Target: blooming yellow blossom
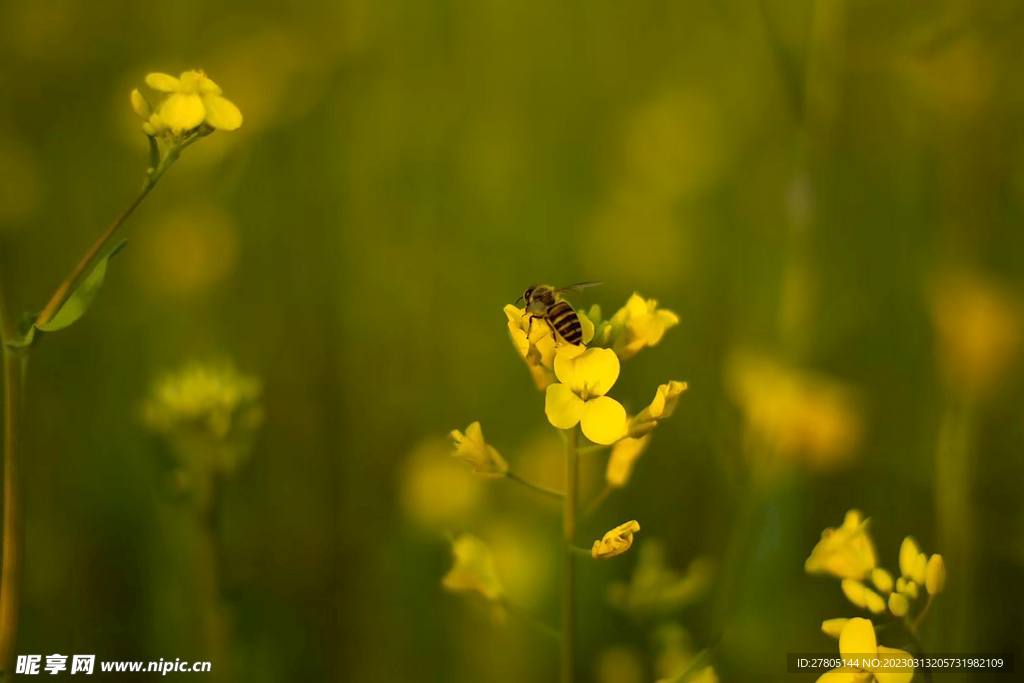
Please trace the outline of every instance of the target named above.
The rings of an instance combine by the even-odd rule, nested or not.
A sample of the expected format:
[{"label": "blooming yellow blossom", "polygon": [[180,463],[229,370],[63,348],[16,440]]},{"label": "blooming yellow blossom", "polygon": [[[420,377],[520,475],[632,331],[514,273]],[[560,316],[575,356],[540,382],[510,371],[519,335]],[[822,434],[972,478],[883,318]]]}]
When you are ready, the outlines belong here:
[{"label": "blooming yellow blossom", "polygon": [[655,397],[650,404],[630,421],[629,428],[630,435],[635,437],[649,433],[659,421],[672,415],[678,403],[680,396],[687,390],[688,386],[686,382],[676,381],[661,385],[657,388]]},{"label": "blooming yellow blossom", "polygon": [[[200,70],[185,71],[178,78],[162,73],[152,73],[146,76],[146,83],[155,90],[169,94],[157,109],[158,120],[166,125],[172,133],[177,134],[197,128],[204,123],[213,129],[230,131],[239,128],[242,123],[242,114],[234,104],[222,96],[222,89]],[[133,93],[132,101],[137,113],[136,99]]]},{"label": "blooming yellow blossom", "polygon": [[933,554],[927,563],[925,584],[928,595],[935,595],[939,593],[944,589],[946,578],[946,571],[944,561],[941,555],[937,554]]},{"label": "blooming yellow blossom", "polygon": [[442,579],[442,586],[447,590],[454,592],[476,592],[489,601],[500,601],[504,595],[504,589],[496,574],[492,557],[488,548],[480,539],[470,534],[463,534],[453,541],[454,565]]},{"label": "blooming yellow blossom", "polygon": [[834,618],[823,621],[822,624],[821,629],[823,633],[832,637],[838,639],[843,629],[850,620],[847,618]]},{"label": "blooming yellow blossom", "polygon": [[485,443],[480,422],[474,422],[467,427],[465,434],[457,430],[453,430],[450,434],[455,446],[454,457],[473,468],[474,473],[487,478],[503,478],[507,473],[509,468],[507,463],[495,448]]},{"label": "blooming yellow blossom", "polygon": [[679,323],[679,317],[671,311],[657,308],[657,301],[653,299],[646,300],[637,294],[633,294],[624,307],[614,314],[601,330],[601,342],[609,344],[623,361],[631,358],[644,348],[658,343],[664,335],[665,331]]},{"label": "blooming yellow blossom", "polygon": [[609,445],[626,435],[626,411],[620,403],[605,395],[618,378],[620,367],[619,360],[615,353],[608,349],[594,348],[582,350],[580,346],[560,346],[554,358],[554,372],[560,382],[546,387],[545,412],[550,423],[560,429],[570,429],[580,424],[584,435],[596,444]]},{"label": "blooming yellow blossom", "polygon": [[849,510],[841,527],[826,529],[805,563],[805,571],[811,574],[827,573],[842,579],[865,579],[876,566],[877,562],[874,546],[868,531],[868,520],[863,518],[858,510]]},{"label": "blooming yellow blossom", "polygon": [[594,542],[591,553],[594,559],[609,559],[625,553],[632,546],[634,533],[641,531],[637,520],[632,520],[607,532],[601,540]]},{"label": "blooming yellow blossom", "polygon": [[664,544],[657,539],[648,539],[639,547],[637,562],[629,583],[618,582],[611,585],[608,591],[609,602],[614,606],[637,616],[643,616],[674,611],[703,598],[711,587],[715,571],[713,560],[707,557],[699,557],[693,560],[685,572],[678,572],[666,564]]},{"label": "blooming yellow blossom", "polygon": [[[869,620],[862,618],[852,618],[843,628],[839,638],[839,651],[845,660],[859,660],[865,663],[884,660],[886,658],[909,658],[910,654],[901,650],[878,645],[874,627]],[[890,668],[877,672],[872,668],[848,667],[840,667],[827,672],[817,679],[819,683],[910,683],[914,672],[913,667],[897,670]]]},{"label": "blooming yellow blossom", "polygon": [[616,442],[613,447],[608,462],[606,472],[606,479],[608,486],[615,488],[623,488],[628,482],[635,462],[646,449],[650,440],[649,434],[639,438],[626,437]]},{"label": "blooming yellow blossom", "polygon": [[858,607],[868,610],[875,614],[880,614],[884,612],[886,607],[886,603],[881,596],[876,593],[859,581],[854,579],[843,579],[841,583],[841,587],[844,593],[851,603]]}]

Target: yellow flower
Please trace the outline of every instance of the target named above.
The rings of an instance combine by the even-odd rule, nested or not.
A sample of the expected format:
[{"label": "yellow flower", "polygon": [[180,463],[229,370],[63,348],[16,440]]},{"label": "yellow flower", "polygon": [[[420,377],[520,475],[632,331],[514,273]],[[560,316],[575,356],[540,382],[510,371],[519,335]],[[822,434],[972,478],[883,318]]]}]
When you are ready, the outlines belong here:
[{"label": "yellow flower", "polygon": [[659,421],[672,415],[678,403],[680,396],[687,390],[688,386],[686,382],[676,381],[670,381],[669,383],[660,385],[656,390],[656,394],[650,405],[643,410],[630,421],[629,430],[630,435],[636,437],[649,433]]},{"label": "yellow flower", "polygon": [[[155,90],[169,94],[157,109],[158,120],[169,128],[172,133],[177,134],[197,128],[204,123],[213,129],[230,131],[239,128],[242,123],[242,114],[234,104],[222,96],[222,89],[200,70],[185,71],[178,78],[162,73],[152,73],[146,76],[146,83]],[[139,110],[136,106],[136,99],[133,92],[133,106],[138,114]]]},{"label": "yellow flower", "polygon": [[[843,628],[839,638],[839,651],[845,660],[859,660],[867,665],[872,660],[879,661],[889,658],[911,658],[907,652],[878,645],[873,625],[869,620],[862,618],[852,618]],[[884,683],[910,683],[914,672],[913,667],[898,670],[886,669],[877,671],[873,668],[847,667],[840,667],[827,672],[817,679],[819,683],[867,683],[871,682]]]},{"label": "yellow flower", "polygon": [[619,360],[615,353],[607,349],[593,348],[583,350],[580,346],[560,346],[553,362],[555,374],[561,383],[552,384],[546,388],[545,412],[551,425],[561,429],[570,429],[580,424],[584,435],[594,443],[609,445],[626,435],[626,411],[620,403],[605,395],[618,378],[620,369]]},{"label": "yellow flower", "polygon": [[455,446],[452,456],[473,468],[473,472],[483,477],[496,479],[504,477],[508,470],[508,465],[496,449],[485,442],[479,422],[474,422],[467,427],[465,434],[457,430],[453,430],[450,434]]},{"label": "yellow flower", "polygon": [[909,609],[909,602],[907,598],[904,594],[897,592],[889,594],[888,601],[889,610],[895,617],[904,617]]},{"label": "yellow flower", "polygon": [[609,486],[615,488],[621,488],[626,485],[630,477],[635,462],[646,449],[650,439],[649,434],[639,438],[626,437],[616,442],[612,448],[606,471],[606,481]]},{"label": "yellow flower", "polygon": [[928,595],[935,595],[943,591],[946,580],[946,571],[943,558],[938,554],[933,554],[927,563],[925,584]]},{"label": "yellow flower", "polygon": [[262,388],[259,379],[239,374],[231,364],[211,365],[192,364],[178,372],[167,375],[155,385],[151,398],[143,405],[143,419],[147,426],[155,431],[170,434],[184,430],[199,429],[215,439],[225,439],[235,428],[254,429],[262,420],[262,411],[258,404]]},{"label": "yellow flower", "polygon": [[480,539],[470,534],[463,534],[453,541],[454,565],[442,579],[442,586],[447,590],[454,592],[476,592],[489,601],[500,601],[504,595],[504,589],[496,574],[492,557],[488,548]]},{"label": "yellow flower", "polygon": [[528,367],[539,390],[543,390],[555,381],[552,365],[555,353],[555,340],[546,324],[541,321],[535,321],[531,326],[524,310],[510,304],[503,307],[508,320],[508,326],[513,344]]},{"label": "yellow flower", "polygon": [[853,579],[843,579],[841,583],[841,587],[844,593],[851,603],[858,607],[868,610],[875,614],[882,614],[885,610],[886,604],[882,597],[870,589],[861,582]]},{"label": "yellow flower", "polygon": [[632,546],[634,533],[639,532],[640,527],[637,521],[632,520],[607,532],[601,540],[594,542],[591,554],[594,559],[609,559],[625,553]]},{"label": "yellow flower", "polygon": [[899,564],[902,577],[913,580],[917,584],[925,583],[928,558],[920,551],[919,547],[913,537],[907,536],[904,540],[901,545],[899,557]]},{"label": "yellow flower", "polygon": [[633,294],[624,307],[614,314],[602,331],[603,341],[609,343],[622,360],[626,360],[634,356],[645,347],[657,344],[663,336],[666,330],[678,324],[679,320],[678,316],[669,310],[657,308],[657,301],[653,299],[645,300],[637,294]]},{"label": "yellow flower", "polygon": [[811,574],[828,573],[839,578],[862,579],[866,578],[877,563],[875,551],[872,540],[868,532],[868,520],[863,518],[858,510],[849,510],[840,528],[829,528],[823,531],[820,540],[805,563],[805,571]]},{"label": "yellow flower", "polygon": [[618,582],[611,585],[608,591],[609,601],[613,606],[640,617],[677,610],[704,597],[712,585],[715,571],[713,561],[706,557],[699,557],[693,560],[685,572],[676,571],[666,564],[664,544],[656,539],[648,539],[639,547],[637,561],[629,583]]},{"label": "yellow flower", "polygon": [[847,618],[836,618],[823,621],[821,628],[822,632],[830,637],[838,639],[843,629],[850,620]]}]

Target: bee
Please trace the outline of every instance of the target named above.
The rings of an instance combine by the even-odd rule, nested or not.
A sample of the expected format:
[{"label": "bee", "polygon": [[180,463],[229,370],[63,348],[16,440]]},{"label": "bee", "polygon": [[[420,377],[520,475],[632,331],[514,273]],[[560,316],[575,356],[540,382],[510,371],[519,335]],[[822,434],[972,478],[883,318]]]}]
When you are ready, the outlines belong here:
[{"label": "bee", "polygon": [[560,337],[570,344],[579,346],[582,342],[582,327],[576,312],[561,296],[564,292],[576,291],[601,284],[600,281],[578,283],[563,287],[556,288],[546,285],[530,285],[519,299],[525,302],[525,314],[530,316],[527,335],[529,335],[534,318],[539,318],[545,321],[556,338]]}]

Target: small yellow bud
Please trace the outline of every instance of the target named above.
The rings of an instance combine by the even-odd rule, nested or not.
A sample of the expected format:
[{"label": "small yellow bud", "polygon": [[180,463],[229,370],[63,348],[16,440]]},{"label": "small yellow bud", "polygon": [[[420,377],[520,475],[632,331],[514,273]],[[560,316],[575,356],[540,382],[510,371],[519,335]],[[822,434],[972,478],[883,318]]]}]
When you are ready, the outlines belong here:
[{"label": "small yellow bud", "polygon": [[888,601],[889,611],[895,616],[902,617],[906,614],[909,608],[909,603],[905,595],[897,592],[889,594]]},{"label": "small yellow bud", "polygon": [[592,558],[597,559],[608,559],[622,554],[629,550],[633,542],[633,534],[640,531],[640,526],[636,520],[632,520],[607,532],[600,541],[595,541],[592,548]]},{"label": "small yellow bud", "polygon": [[140,91],[136,88],[131,91],[130,100],[133,111],[144,121],[148,121],[153,112],[150,106]]},{"label": "small yellow bud", "polygon": [[886,608],[886,604],[882,597],[870,589],[861,582],[853,579],[844,579],[841,583],[842,590],[851,603],[861,608],[866,609],[875,614],[880,614],[884,612]]},{"label": "small yellow bud", "polygon": [[946,581],[946,571],[943,558],[938,554],[933,554],[927,564],[925,586],[929,595],[935,595],[942,592]]},{"label": "small yellow bud", "polygon": [[485,442],[479,422],[473,422],[466,430],[465,434],[457,430],[453,430],[450,434],[455,446],[453,457],[472,467],[475,474],[487,478],[499,479],[505,477],[508,471],[508,465],[496,449]]},{"label": "small yellow bud", "polygon": [[922,553],[913,537],[907,536],[902,542],[899,554],[899,564],[901,576],[911,578],[913,574],[917,557]]},{"label": "small yellow bud", "polygon": [[917,584],[912,580],[902,578],[898,580],[897,587],[897,591],[904,595],[909,599],[915,599],[918,597],[919,593]]},{"label": "small yellow bud", "polygon": [[892,592],[893,588],[893,577],[887,570],[880,568],[876,568],[872,570],[871,577],[872,582],[877,589],[884,593],[888,594]]},{"label": "small yellow bud", "polygon": [[832,637],[838,639],[843,627],[849,622],[849,618],[835,618],[823,621],[822,624],[821,629],[823,633]]},{"label": "small yellow bud", "polygon": [[928,558],[924,553],[919,553],[915,559],[913,566],[913,572],[910,577],[919,585],[925,583],[927,574]]}]

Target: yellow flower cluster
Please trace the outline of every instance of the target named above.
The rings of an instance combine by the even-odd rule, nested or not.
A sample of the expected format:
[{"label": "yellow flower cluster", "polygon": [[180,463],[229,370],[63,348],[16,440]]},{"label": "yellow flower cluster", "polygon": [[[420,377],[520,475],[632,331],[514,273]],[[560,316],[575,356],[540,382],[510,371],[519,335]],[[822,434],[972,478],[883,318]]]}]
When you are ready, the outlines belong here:
[{"label": "yellow flower cluster", "polygon": [[[845,620],[838,632],[839,647],[842,657],[849,661],[862,661],[866,663],[882,662],[887,658],[909,658],[910,654],[902,650],[878,645],[873,623],[864,617]],[[881,669],[845,666],[830,670],[817,679],[819,683],[909,683],[913,677],[914,667],[908,667],[900,669],[889,668]]]},{"label": "yellow flower cluster", "polygon": [[[594,340],[599,345],[611,347],[622,360],[627,360],[633,357],[644,348],[659,343],[666,330],[678,324],[680,318],[671,311],[658,308],[656,299],[645,299],[635,292],[627,301],[626,305],[618,311],[607,321],[597,324]],[[598,314],[594,318],[599,320],[599,308],[590,309]]]},{"label": "yellow flower cluster", "polygon": [[[893,574],[878,565],[874,545],[868,530],[868,522],[857,510],[848,511],[841,527],[826,529],[805,563],[805,570],[812,574],[829,574],[841,579],[841,587],[848,600],[857,607],[879,616],[887,611],[904,622],[913,633],[927,611],[934,596],[943,590],[946,578],[944,561],[940,555],[925,556],[912,537],[905,537],[899,552],[900,577],[894,579]],[[874,627],[868,619],[861,618],[824,620],[821,627],[824,633],[840,640],[840,652],[846,657],[863,657],[877,652],[892,655],[906,653],[877,645]],[[914,670],[878,672],[866,669],[842,668],[827,673],[817,680],[832,683],[846,681],[910,681]],[[912,621],[909,614],[912,600],[917,600],[922,583],[929,596],[928,601]]]},{"label": "yellow flower cluster", "polygon": [[243,119],[238,107],[222,96],[222,89],[201,70],[189,70],[176,77],[161,73],[152,73],[146,76],[145,82],[152,89],[167,96],[154,108],[138,89],[133,90],[130,97],[133,110],[143,119],[143,131],[151,137],[171,141],[180,139],[188,133],[201,131],[207,133],[217,130],[233,131],[240,127]]}]

